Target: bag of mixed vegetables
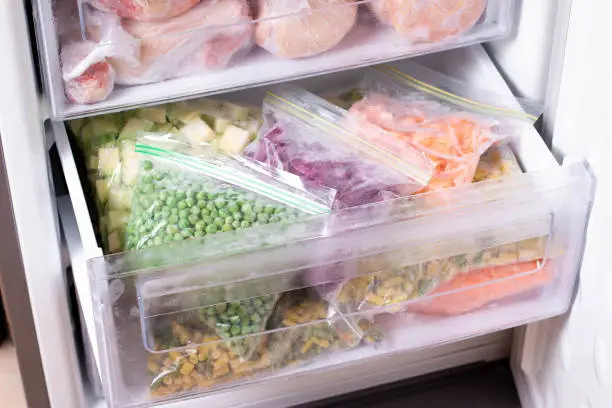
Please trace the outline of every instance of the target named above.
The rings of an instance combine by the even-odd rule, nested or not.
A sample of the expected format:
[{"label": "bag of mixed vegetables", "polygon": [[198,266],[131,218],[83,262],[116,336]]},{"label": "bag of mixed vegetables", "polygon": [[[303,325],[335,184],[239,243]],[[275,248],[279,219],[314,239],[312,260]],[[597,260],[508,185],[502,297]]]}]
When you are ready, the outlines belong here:
[{"label": "bag of mixed vegetables", "polygon": [[541,111],[530,103],[468,87],[462,83],[414,63],[407,62],[402,64],[408,73],[401,72],[391,66],[381,66],[369,70],[360,83],[351,88],[326,94],[331,101],[348,109],[354,121],[375,125],[387,131],[383,133],[368,133],[380,137],[369,139],[376,146],[398,149],[403,145],[422,151],[435,165],[434,175],[423,192],[468,184],[473,181],[481,157],[494,143],[511,138],[524,131],[535,122]]},{"label": "bag of mixed vegetables", "polygon": [[181,141],[193,146],[212,146],[227,154],[239,154],[250,141],[254,139],[261,124],[261,113],[259,109],[211,99],[201,99],[192,101],[179,102],[166,105],[139,109],[90,118],[73,120],[69,124],[84,155],[86,165],[96,198],[102,242],[105,253],[113,253],[124,249],[123,239],[131,202],[130,195],[136,179],[137,170],[136,161],[132,160],[134,153],[134,144],[139,133],[144,132],[157,132],[167,134],[169,139]]},{"label": "bag of mixed vegetables", "polygon": [[[285,183],[278,177],[282,172],[267,173],[265,167],[238,157],[228,157],[209,147],[196,147],[183,142],[178,142],[168,135],[146,134],[139,138],[134,148],[133,164],[123,163],[138,168],[131,196],[131,206],[126,230],[125,249],[133,250],[155,246],[165,243],[197,238],[269,223],[290,222],[304,216],[329,212],[333,203],[334,191],[323,187],[300,189]],[[201,291],[200,323],[210,328],[222,339],[241,338],[228,344],[242,359],[248,359],[256,348],[261,336],[242,337],[262,332],[278,298],[277,290],[267,290],[274,282],[263,279],[256,282],[255,286],[243,285],[225,285]]]}]

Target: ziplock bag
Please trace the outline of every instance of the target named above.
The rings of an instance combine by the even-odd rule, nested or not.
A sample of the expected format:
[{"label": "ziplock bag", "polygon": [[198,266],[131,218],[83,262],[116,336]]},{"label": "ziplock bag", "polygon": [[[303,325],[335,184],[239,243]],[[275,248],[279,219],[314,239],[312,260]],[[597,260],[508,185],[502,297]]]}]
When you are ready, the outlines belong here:
[{"label": "ziplock bag", "polygon": [[[134,53],[130,54],[115,52],[109,60],[114,68],[116,76],[116,83],[130,85],[154,82],[188,75],[204,70],[225,67],[238,53],[249,51],[252,45],[253,28],[251,22],[250,10],[245,0],[203,1],[185,13],[164,21],[156,22],[129,20],[121,20],[117,15],[89,9],[86,21],[88,36],[98,43],[104,40],[100,33],[108,30],[117,31],[137,45]],[[123,47],[123,42],[113,41],[106,45],[112,49]]]},{"label": "ziplock bag", "polygon": [[131,206],[131,192],[137,180],[138,170],[138,160],[130,160],[134,155],[134,146],[138,133],[155,132],[165,134],[167,138],[183,142],[190,146],[211,146],[224,153],[233,154],[240,154],[243,148],[254,139],[261,124],[261,109],[237,104],[221,100],[205,98],[125,111],[120,113],[73,120],[69,124],[83,153],[95,195],[100,221],[101,240],[106,254],[116,252],[124,248],[125,227]]},{"label": "ziplock bag", "polygon": [[[126,228],[126,250],[139,249],[176,241],[202,237],[268,223],[289,222],[305,215],[329,212],[333,201],[333,191],[325,188],[313,188],[301,191],[285,184],[273,175],[265,173],[262,167],[255,169],[240,160],[220,155],[207,146],[202,149],[189,148],[162,135],[149,134],[141,138],[135,146],[135,158],[139,165],[138,181],[133,192],[130,220]],[[265,290],[270,282],[261,281],[255,288],[239,284],[210,289],[204,289],[198,293],[200,308],[196,311],[201,325],[212,330],[220,338],[229,340],[229,347],[243,360],[248,360],[262,339],[261,336],[248,336],[263,331],[278,299],[277,294]],[[251,293],[269,293],[254,298]]]},{"label": "ziplock bag", "polygon": [[357,121],[374,124],[386,130],[389,137],[376,140],[379,146],[392,146],[402,143],[413,147],[425,153],[436,165],[433,177],[424,192],[471,183],[482,154],[495,143],[506,138],[511,138],[533,124],[541,111],[527,101],[517,106],[517,100],[467,87],[460,82],[406,60],[403,64],[409,74],[397,70],[390,66],[380,66],[375,69],[370,69],[355,90],[331,94],[332,100],[340,99],[351,105],[349,111]]},{"label": "ziplock bag", "polygon": [[375,15],[382,23],[392,26],[395,31],[405,36],[414,42],[439,42],[454,38],[461,35],[473,27],[480,18],[486,8],[487,0],[376,0],[369,3],[369,7]]},{"label": "ziplock bag", "polygon": [[285,58],[299,58],[313,56],[333,48],[347,35],[354,25],[357,19],[358,5],[349,0],[258,0],[259,12],[257,26],[255,32],[255,38],[258,45],[275,55]]},{"label": "ziplock bag", "polygon": [[501,143],[493,146],[486,151],[481,157],[472,182],[479,182],[489,180],[498,179],[508,175],[523,172],[510,146],[506,143]]},{"label": "ziplock bag", "polygon": [[[352,279],[345,283],[336,298],[336,303],[345,311],[363,311],[401,303],[437,293],[445,293],[457,287],[471,287],[477,285],[479,279],[485,282],[496,280],[496,273],[501,276],[505,273],[517,274],[517,268],[522,271],[521,266],[538,262],[546,257],[547,236],[543,236],[513,243],[500,245],[470,253],[461,254],[446,258],[433,259],[424,263],[389,269]],[[515,281],[507,283],[513,288],[505,288],[503,281],[498,284],[495,292],[485,288],[484,292],[489,295],[469,293],[461,295],[443,295],[440,300],[434,298],[418,302],[413,310],[419,310],[425,312],[453,307],[457,310],[468,311],[487,302],[482,299],[494,300],[505,296],[508,292],[512,293],[526,290],[530,285],[517,285]],[[367,270],[376,270],[375,264],[363,264],[359,266]],[[401,259],[401,254],[397,254],[397,260]]]},{"label": "ziplock bag", "polygon": [[[380,149],[356,134],[364,130],[353,128],[354,122],[347,120],[342,110],[299,88],[279,87],[264,98],[264,123],[257,140],[245,149],[245,155],[256,160],[298,176],[308,185],[325,186],[337,190],[334,208],[339,209],[382,201],[391,198],[410,195],[422,189],[428,182],[431,172],[417,151],[412,161],[402,161],[385,149]],[[364,124],[365,131],[380,132],[377,128]]]}]

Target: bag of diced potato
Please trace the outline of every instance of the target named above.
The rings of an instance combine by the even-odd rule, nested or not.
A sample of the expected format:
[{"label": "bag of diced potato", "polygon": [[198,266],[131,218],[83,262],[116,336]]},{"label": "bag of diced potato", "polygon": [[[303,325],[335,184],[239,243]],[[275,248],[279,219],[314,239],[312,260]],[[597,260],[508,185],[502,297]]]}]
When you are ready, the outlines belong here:
[{"label": "bag of diced potato", "polygon": [[71,121],[70,126],[83,153],[94,191],[100,219],[101,238],[105,252],[113,253],[123,249],[123,239],[131,202],[125,196],[130,195],[135,183],[136,170],[132,161],[124,165],[124,158],[133,156],[133,147],[138,135],[143,132],[157,132],[166,134],[169,139],[181,141],[193,146],[203,146],[208,144],[227,154],[239,154],[248,143],[255,138],[261,123],[261,114],[259,109],[211,99],[201,99],[159,106]]},{"label": "bag of diced potato", "polygon": [[477,89],[411,62],[403,62],[404,73],[390,66],[380,66],[375,69],[370,69],[353,90],[340,90],[329,94],[331,100],[347,107],[354,120],[375,125],[385,130],[373,143],[380,147],[395,148],[399,145],[411,146],[424,153],[435,165],[434,175],[423,192],[472,183],[481,157],[494,143],[507,139],[511,139],[533,125],[542,110],[531,103]]},{"label": "bag of diced potato", "polygon": [[368,4],[373,13],[382,23],[392,26],[394,30],[414,42],[440,42],[455,38],[463,34],[472,28],[482,16],[487,4],[487,0],[374,0]]},{"label": "bag of diced potato", "polygon": [[[146,248],[166,243],[198,238],[270,223],[288,223],[304,216],[330,212],[335,192],[331,189],[319,187],[301,190],[282,181],[278,171],[266,173],[266,168],[239,158],[221,155],[208,146],[195,148],[158,134],[149,134],[141,137],[134,146],[133,156],[124,158],[124,167],[133,160],[137,169],[135,187],[128,196],[132,203],[126,230],[125,249],[130,250]],[[217,336],[228,341],[229,347],[244,360],[249,359],[263,337],[257,335],[264,330],[278,298],[273,281],[263,279],[251,284],[234,283],[201,292],[199,317],[203,325],[213,330]]]},{"label": "bag of diced potato", "polygon": [[358,5],[349,0],[298,0],[294,1],[278,0],[259,0],[258,5],[259,11],[255,33],[256,43],[274,55],[285,58],[302,58],[316,55],[334,48],[349,32],[355,24],[357,17]]}]

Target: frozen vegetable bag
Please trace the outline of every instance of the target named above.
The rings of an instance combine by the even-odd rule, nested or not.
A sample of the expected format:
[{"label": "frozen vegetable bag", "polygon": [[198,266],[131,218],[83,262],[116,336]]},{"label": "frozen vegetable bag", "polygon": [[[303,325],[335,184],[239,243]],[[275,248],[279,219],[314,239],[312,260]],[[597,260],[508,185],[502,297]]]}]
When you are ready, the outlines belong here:
[{"label": "frozen vegetable bag", "polygon": [[125,227],[127,223],[131,206],[131,191],[137,180],[138,161],[129,159],[134,156],[134,144],[139,133],[144,132],[154,132],[166,134],[167,138],[183,142],[191,146],[211,145],[226,153],[237,154],[256,136],[261,123],[261,109],[219,100],[207,98],[127,111],[119,113],[74,120],[70,122],[70,127],[83,153],[93,188],[100,217],[99,222],[102,242],[105,253],[113,253],[122,250],[124,246]]},{"label": "frozen vegetable bag", "polygon": [[351,91],[342,90],[331,96],[333,101],[350,106],[349,110],[359,122],[377,125],[388,132],[377,134],[384,136],[371,141],[378,146],[395,148],[399,145],[411,146],[425,153],[435,164],[434,174],[424,192],[471,183],[482,155],[496,142],[512,138],[524,131],[535,122],[542,110],[531,103],[469,87],[461,82],[411,62],[403,62],[407,73],[401,72],[391,66],[382,66],[369,70],[361,82]]},{"label": "frozen vegetable bag", "polygon": [[[161,135],[149,134],[141,137],[135,147],[133,160],[138,160],[138,180],[133,191],[131,212],[126,231],[126,249],[130,250],[150,247],[164,243],[204,237],[224,232],[248,228],[256,225],[295,220],[305,215],[329,212],[333,201],[333,191],[325,188],[299,190],[285,184],[276,177],[281,173],[267,174],[262,166],[256,168],[240,159],[229,158],[206,146],[199,148],[190,147]],[[241,285],[228,285],[212,290],[203,290],[199,317],[202,327],[208,327],[224,340],[262,332],[279,296],[274,293],[253,297],[248,293],[267,293],[260,288]],[[242,359],[247,359],[257,347],[262,336],[252,336],[229,342],[231,347]]]},{"label": "frozen vegetable bag", "polygon": [[298,176],[307,185],[330,187],[337,191],[334,209],[340,209],[378,202],[391,198],[410,195],[422,189],[428,183],[432,171],[429,160],[417,150],[406,148],[401,160],[392,150],[375,146],[360,134],[369,132],[382,133],[377,127],[364,123],[362,128],[356,128],[357,122],[348,119],[342,110],[306,91],[294,87],[284,86],[268,94],[264,100],[264,123],[256,141],[245,148],[245,155],[276,168]]}]

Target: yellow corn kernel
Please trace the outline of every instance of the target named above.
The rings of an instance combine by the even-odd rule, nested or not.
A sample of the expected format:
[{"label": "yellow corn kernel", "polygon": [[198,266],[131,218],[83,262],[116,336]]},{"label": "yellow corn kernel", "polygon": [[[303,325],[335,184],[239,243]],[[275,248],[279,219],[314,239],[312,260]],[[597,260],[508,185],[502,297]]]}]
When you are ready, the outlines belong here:
[{"label": "yellow corn kernel", "polygon": [[312,346],[313,342],[314,342],[314,338],[310,338],[302,347],[300,351],[301,351],[302,355],[303,354],[309,351]]},{"label": "yellow corn kernel", "polygon": [[224,353],[214,362],[213,367],[214,369],[218,369],[224,365],[227,365],[229,361],[228,357],[226,353]]},{"label": "yellow corn kernel", "polygon": [[402,284],[403,282],[403,278],[399,276],[383,281],[382,286],[384,288],[389,288],[394,286],[398,286]]},{"label": "yellow corn kernel", "polygon": [[195,365],[196,364],[199,362],[199,359],[197,355],[196,354],[193,354],[189,355],[188,359],[190,363]]},{"label": "yellow corn kernel", "polygon": [[213,373],[213,378],[218,378],[226,375],[229,374],[229,367],[228,365],[224,365],[215,370],[214,368]]},{"label": "yellow corn kernel", "polygon": [[408,300],[409,298],[407,294],[405,293],[399,293],[393,297],[391,301],[392,304],[400,303]]},{"label": "yellow corn kernel", "polygon": [[160,371],[160,368],[158,364],[153,361],[151,361],[149,360],[147,365],[148,369],[151,373],[156,373]]},{"label": "yellow corn kernel", "polygon": [[165,375],[162,381],[162,382],[167,385],[169,385],[173,383],[173,378],[169,375]]},{"label": "yellow corn kernel", "polygon": [[330,344],[328,340],[315,338],[314,337],[313,342],[323,348],[328,348]]},{"label": "yellow corn kernel", "polygon": [[291,320],[285,319],[284,319],[282,323],[283,323],[284,326],[293,326],[298,324]]},{"label": "yellow corn kernel", "polygon": [[381,297],[371,293],[366,296],[366,301],[375,305],[379,306],[383,306],[385,303],[385,302],[384,298]]},{"label": "yellow corn kernel", "polygon": [[201,361],[206,361],[208,357],[208,354],[205,352],[200,352],[197,356],[198,360]]},{"label": "yellow corn kernel", "polygon": [[181,366],[180,370],[179,370],[182,375],[188,375],[194,370],[195,366],[192,364],[188,362],[186,362]]},{"label": "yellow corn kernel", "polygon": [[177,362],[181,359],[182,359],[182,357],[180,353],[176,351],[173,351],[169,352],[169,357],[172,361]]}]

